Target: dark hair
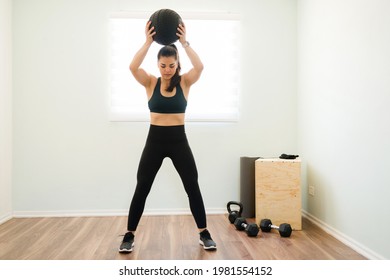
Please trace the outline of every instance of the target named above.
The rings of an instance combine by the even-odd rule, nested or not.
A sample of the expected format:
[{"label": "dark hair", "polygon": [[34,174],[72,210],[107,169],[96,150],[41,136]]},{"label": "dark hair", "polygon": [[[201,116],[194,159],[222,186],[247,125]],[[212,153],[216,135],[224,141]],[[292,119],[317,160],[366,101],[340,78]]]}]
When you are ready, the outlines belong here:
[{"label": "dark hair", "polygon": [[157,58],[159,59],[162,57],[174,57],[178,63],[176,71],[170,82],[170,84],[166,90],[171,93],[175,87],[180,83],[181,79],[180,72],[181,68],[180,64],[178,51],[175,45],[173,44],[162,47],[158,53]]}]

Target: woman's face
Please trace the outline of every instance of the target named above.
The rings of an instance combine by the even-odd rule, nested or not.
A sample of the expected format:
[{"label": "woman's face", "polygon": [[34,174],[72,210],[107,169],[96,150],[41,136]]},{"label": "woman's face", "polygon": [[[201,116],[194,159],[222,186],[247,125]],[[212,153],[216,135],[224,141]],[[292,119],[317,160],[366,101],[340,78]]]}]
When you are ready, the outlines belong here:
[{"label": "woman's face", "polygon": [[167,80],[171,79],[174,75],[178,67],[177,62],[174,56],[168,57],[166,57],[162,56],[158,61],[158,66],[160,71],[161,77]]}]

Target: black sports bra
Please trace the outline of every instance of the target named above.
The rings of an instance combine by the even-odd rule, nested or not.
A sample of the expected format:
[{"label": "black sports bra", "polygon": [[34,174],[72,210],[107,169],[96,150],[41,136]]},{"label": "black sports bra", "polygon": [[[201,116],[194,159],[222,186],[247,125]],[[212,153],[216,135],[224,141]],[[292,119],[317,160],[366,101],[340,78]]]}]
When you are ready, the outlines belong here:
[{"label": "black sports bra", "polygon": [[148,107],[149,105],[150,112],[166,114],[181,113],[185,113],[187,102],[180,84],[176,85],[176,94],[171,97],[166,97],[162,95],[160,90],[161,82],[161,78],[159,78],[153,92],[152,96],[148,102]]}]

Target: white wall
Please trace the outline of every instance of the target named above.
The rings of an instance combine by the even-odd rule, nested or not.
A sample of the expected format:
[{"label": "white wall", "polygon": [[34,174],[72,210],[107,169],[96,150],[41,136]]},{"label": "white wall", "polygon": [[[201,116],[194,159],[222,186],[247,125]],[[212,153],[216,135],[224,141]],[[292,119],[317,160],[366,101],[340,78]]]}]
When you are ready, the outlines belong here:
[{"label": "white wall", "polygon": [[390,258],[390,245],[388,241],[390,204],[390,168],[390,109],[390,31],[390,1],[342,0],[344,1],[299,0],[298,5],[298,90],[299,140],[300,152],[307,162],[305,188],[310,185],[315,186],[315,197],[309,197],[304,190],[305,210],[332,228],[348,237],[375,258]]},{"label": "white wall", "polygon": [[[127,211],[134,190],[137,166],[148,131],[148,123],[109,123],[107,110],[108,90],[108,13],[123,10],[154,11],[161,8],[170,8],[180,11],[227,11],[242,14],[242,65],[241,112],[240,121],[236,123],[187,123],[187,134],[198,165],[201,187],[208,212],[224,211],[227,201],[239,198],[239,156],[278,156],[282,153],[296,153],[297,144],[296,123],[296,1],[285,0],[271,1],[236,1],[232,0],[204,1],[165,1],[163,7],[161,1],[59,0],[13,0],[14,70],[14,163],[13,202],[16,215],[59,212],[64,213],[95,211],[105,213]],[[158,211],[162,213],[188,209],[188,202],[179,178],[168,159],[160,171],[147,202],[147,212]],[[191,34],[188,30],[188,39],[196,50],[197,42],[191,41]]]},{"label": "white wall", "polygon": [[11,196],[12,180],[12,44],[11,27],[12,1],[8,0],[0,0],[0,223],[12,217],[12,200]]}]

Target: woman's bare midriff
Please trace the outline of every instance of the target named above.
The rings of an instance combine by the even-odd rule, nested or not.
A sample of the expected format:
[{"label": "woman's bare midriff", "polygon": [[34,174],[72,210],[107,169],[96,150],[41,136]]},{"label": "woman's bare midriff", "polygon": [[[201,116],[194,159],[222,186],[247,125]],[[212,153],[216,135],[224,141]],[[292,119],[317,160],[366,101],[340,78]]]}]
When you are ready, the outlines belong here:
[{"label": "woman's bare midriff", "polygon": [[154,112],[150,113],[150,122],[152,125],[163,126],[169,126],[184,125],[185,121],[185,113],[171,114],[152,113]]}]

